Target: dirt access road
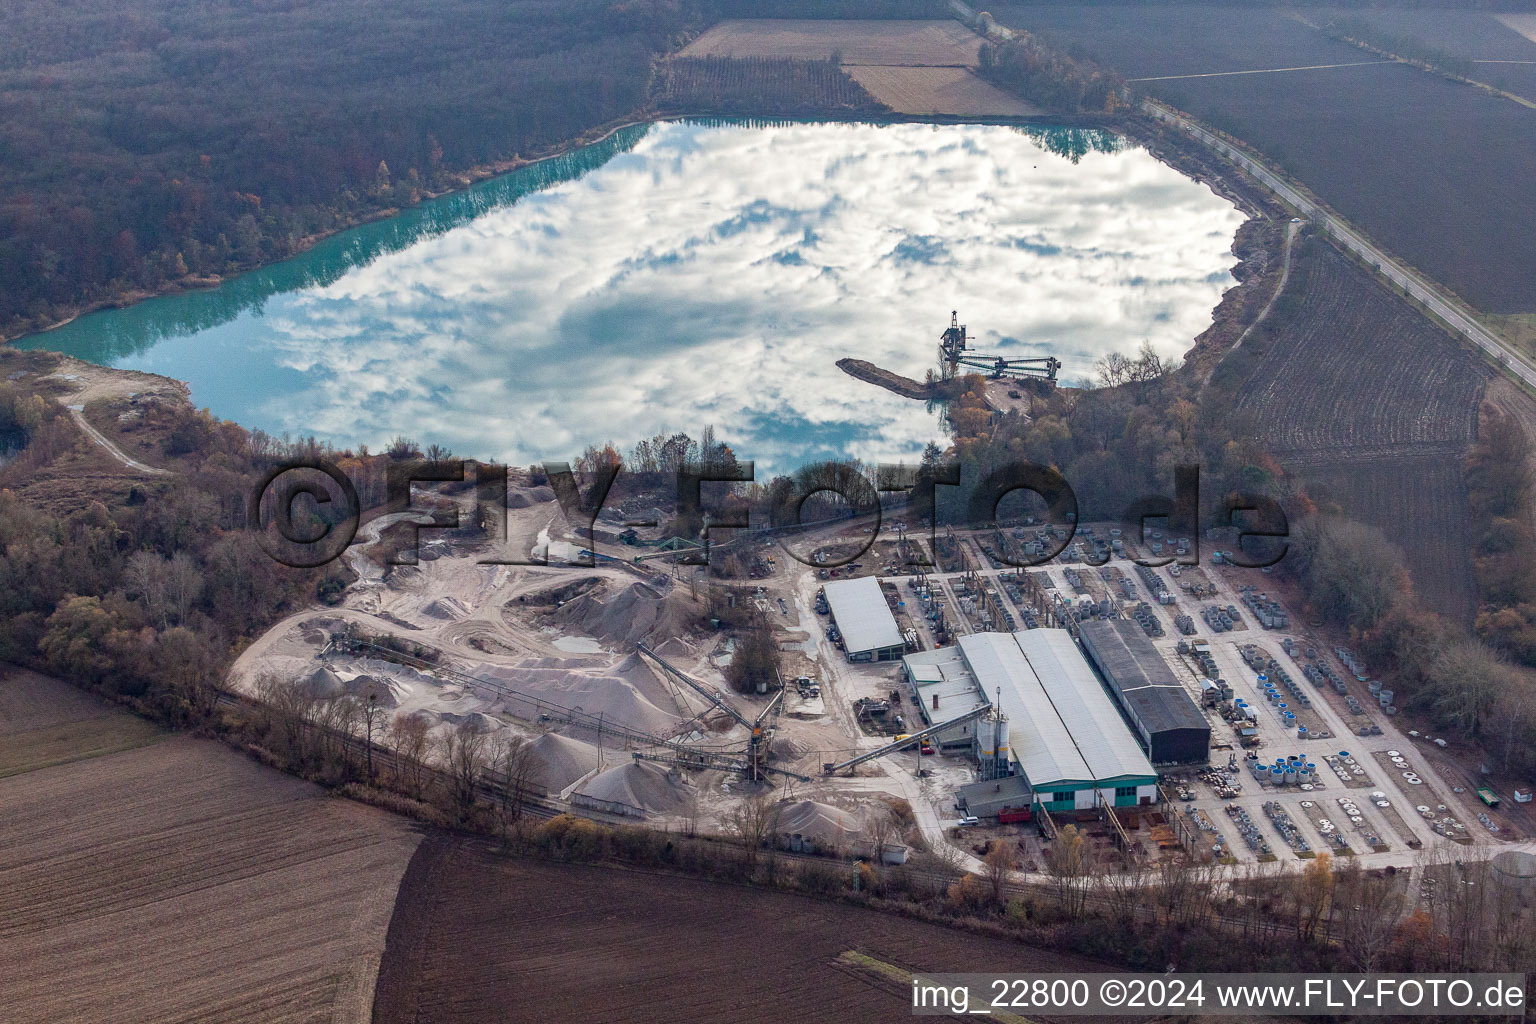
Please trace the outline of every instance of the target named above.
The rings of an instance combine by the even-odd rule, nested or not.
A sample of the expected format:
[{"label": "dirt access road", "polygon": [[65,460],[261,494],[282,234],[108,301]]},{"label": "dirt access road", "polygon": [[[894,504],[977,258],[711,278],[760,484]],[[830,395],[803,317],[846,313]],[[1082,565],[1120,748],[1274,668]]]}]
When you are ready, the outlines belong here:
[{"label": "dirt access road", "polygon": [[83,433],[121,465],[136,472],[154,476],[169,476],[169,472],[134,459],[88,422],[82,412],[87,404],[95,401],[149,394],[162,395],[177,402],[186,400],[189,391],[184,383],[156,375],[93,365],[67,356],[60,356],[57,367],[47,380],[61,387],[59,401],[66,406],[73,420]]}]

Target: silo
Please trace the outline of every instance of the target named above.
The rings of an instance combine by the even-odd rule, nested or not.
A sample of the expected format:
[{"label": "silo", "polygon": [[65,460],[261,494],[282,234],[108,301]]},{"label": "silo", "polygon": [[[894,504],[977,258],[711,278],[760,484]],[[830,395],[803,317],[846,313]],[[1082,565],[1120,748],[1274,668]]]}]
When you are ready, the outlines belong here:
[{"label": "silo", "polygon": [[1492,877],[1502,890],[1526,900],[1536,895],[1536,855],[1518,850],[1506,850],[1495,856],[1491,861]]}]

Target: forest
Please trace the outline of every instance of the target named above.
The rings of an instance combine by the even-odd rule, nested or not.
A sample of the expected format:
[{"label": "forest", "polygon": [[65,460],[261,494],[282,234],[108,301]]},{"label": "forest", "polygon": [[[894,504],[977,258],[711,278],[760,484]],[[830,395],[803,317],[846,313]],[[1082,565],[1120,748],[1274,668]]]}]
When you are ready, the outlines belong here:
[{"label": "forest", "polygon": [[[55,355],[0,350],[0,434],[11,432],[13,456],[0,461],[0,661],[31,665],[123,700],[158,720],[178,726],[207,716],[233,651],[283,613],[334,593],[342,573],[334,566],[311,570],[290,569],[274,560],[257,531],[246,529],[246,504],[264,472],[284,459],[319,456],[323,449],[311,441],[282,442],[215,419],[182,401],[145,404],[140,432],[154,438],[157,461],[174,472],[153,478],[111,476],[104,468],[110,462],[43,388],[12,382],[46,374]],[[382,502],[385,464],[421,454],[410,448],[397,456],[329,452],[358,482],[365,506]],[[89,481],[82,495],[75,481]]]},{"label": "forest", "polygon": [[0,331],[10,334],[44,325],[80,305],[155,291],[171,281],[222,275],[291,255],[317,236],[461,184],[465,169],[533,155],[636,109],[644,100],[652,60],[685,25],[679,4],[453,0],[423,8],[397,0],[186,4],[176,0],[86,1],[63,10],[52,4],[7,2],[0,48]]},{"label": "forest", "polygon": [[423,6],[396,0],[266,0],[193,4],[178,0],[82,0],[68,5],[2,0],[0,42],[0,338],[19,336],[97,304],[130,301],[175,285],[193,286],[292,255],[327,234],[469,183],[470,176],[542,155],[647,108],[654,61],[715,20],[730,17],[909,17],[935,13],[937,0],[747,3],[743,0],[449,0]]},{"label": "forest", "polygon": [[1030,35],[1004,43],[986,43],[980,49],[978,75],[1000,87],[1013,92],[1050,113],[1114,113],[1123,103],[1124,79],[1115,73],[1099,67],[1086,59],[1076,59],[1042,45]]}]

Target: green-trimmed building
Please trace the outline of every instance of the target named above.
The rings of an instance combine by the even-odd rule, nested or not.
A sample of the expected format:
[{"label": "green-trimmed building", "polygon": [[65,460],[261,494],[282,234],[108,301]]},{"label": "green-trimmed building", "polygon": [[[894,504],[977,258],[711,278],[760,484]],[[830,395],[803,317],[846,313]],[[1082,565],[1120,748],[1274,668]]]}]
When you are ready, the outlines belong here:
[{"label": "green-trimmed building", "polygon": [[[1007,787],[1019,791],[1015,799],[1057,813],[1093,809],[1103,803],[1117,808],[1153,804],[1158,800],[1157,774],[1068,630],[1038,629],[1010,633],[981,633],[961,637],[956,648],[925,652],[904,658],[904,674],[927,718],[935,685],[946,689],[929,721],[942,721],[958,682],[964,678],[976,696],[962,702],[972,707],[976,699],[999,703],[1006,720],[1006,747],[979,722],[976,753],[989,773],[1022,777],[1028,785]],[[988,807],[990,814],[1005,809]]]}]

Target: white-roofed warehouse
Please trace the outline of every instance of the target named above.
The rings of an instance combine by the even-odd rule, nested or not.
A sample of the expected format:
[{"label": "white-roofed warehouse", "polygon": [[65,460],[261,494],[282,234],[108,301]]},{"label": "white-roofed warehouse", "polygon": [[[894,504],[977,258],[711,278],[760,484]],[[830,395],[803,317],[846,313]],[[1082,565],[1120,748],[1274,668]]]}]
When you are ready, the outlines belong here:
[{"label": "white-roofed warehouse", "polygon": [[[976,699],[999,703],[1006,717],[1009,770],[1027,779],[1029,803],[1042,805],[1052,813],[1092,809],[1102,803],[1121,808],[1157,802],[1156,772],[1068,630],[1038,629],[1010,633],[978,633],[959,638],[958,655],[974,681]],[[918,692],[911,669],[921,670],[924,658],[918,658],[906,674]],[[946,675],[954,678],[954,667],[946,665]]]},{"label": "white-roofed warehouse", "polygon": [[829,582],[823,588],[832,618],[841,634],[848,661],[884,661],[900,657],[905,649],[904,639],[877,578],[863,577]]}]

